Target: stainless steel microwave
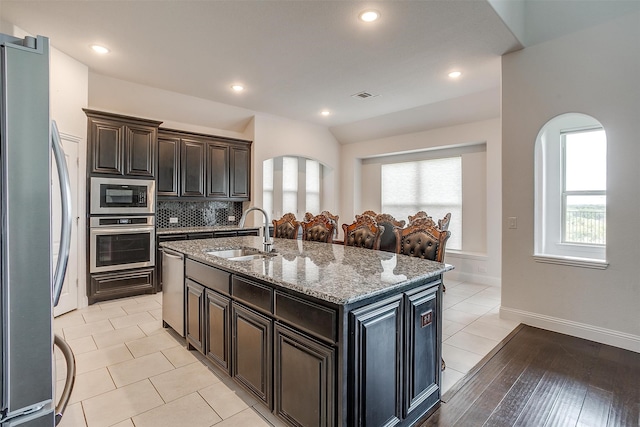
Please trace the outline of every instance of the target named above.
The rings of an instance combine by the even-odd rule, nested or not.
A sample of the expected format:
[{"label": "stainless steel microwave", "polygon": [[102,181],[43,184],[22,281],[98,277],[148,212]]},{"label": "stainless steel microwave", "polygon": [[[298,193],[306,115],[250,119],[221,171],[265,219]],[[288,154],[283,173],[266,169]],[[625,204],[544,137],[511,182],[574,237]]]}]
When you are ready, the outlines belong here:
[{"label": "stainless steel microwave", "polygon": [[151,214],[155,213],[155,180],[140,180],[116,178],[92,177],[90,189],[90,215],[115,214],[125,215],[132,214]]}]

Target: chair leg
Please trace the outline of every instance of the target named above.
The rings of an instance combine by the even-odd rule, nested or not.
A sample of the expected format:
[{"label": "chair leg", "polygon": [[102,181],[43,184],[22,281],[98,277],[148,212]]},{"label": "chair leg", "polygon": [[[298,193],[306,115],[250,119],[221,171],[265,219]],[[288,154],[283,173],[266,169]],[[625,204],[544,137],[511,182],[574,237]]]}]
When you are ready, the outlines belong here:
[{"label": "chair leg", "polygon": [[441,371],[444,371],[446,368],[446,364],[443,358],[441,358]]},{"label": "chair leg", "polygon": [[444,283],[445,282],[442,282],[443,292],[446,292],[446,287]]}]

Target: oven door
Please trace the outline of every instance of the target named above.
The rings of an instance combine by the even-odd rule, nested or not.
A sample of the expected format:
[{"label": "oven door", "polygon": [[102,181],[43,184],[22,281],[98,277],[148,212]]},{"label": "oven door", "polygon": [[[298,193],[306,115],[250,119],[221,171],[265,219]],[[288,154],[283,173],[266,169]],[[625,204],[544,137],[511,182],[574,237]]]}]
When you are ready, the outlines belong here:
[{"label": "oven door", "polygon": [[90,272],[93,273],[155,266],[155,230],[153,226],[132,226],[130,227],[115,227],[111,228],[103,227],[95,227],[90,229]]}]

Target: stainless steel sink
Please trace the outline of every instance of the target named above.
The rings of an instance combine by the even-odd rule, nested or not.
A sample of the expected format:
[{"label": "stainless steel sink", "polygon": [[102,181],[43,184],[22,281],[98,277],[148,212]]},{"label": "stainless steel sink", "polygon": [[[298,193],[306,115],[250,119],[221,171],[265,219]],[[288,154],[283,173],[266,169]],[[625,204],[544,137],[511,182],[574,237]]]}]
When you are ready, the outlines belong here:
[{"label": "stainless steel sink", "polygon": [[219,257],[232,261],[247,261],[276,255],[275,253],[271,253],[263,252],[257,249],[249,247],[243,247],[239,248],[207,251],[206,254]]}]

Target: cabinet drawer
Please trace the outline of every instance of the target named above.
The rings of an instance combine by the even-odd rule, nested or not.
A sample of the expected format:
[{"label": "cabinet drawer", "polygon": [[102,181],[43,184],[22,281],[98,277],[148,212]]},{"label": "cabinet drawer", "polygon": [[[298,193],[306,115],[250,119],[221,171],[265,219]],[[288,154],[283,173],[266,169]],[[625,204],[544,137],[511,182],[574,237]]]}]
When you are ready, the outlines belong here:
[{"label": "cabinet drawer", "polygon": [[315,335],[331,340],[334,343],[337,339],[337,315],[335,310],[289,295],[276,291],[275,294],[275,313],[276,317],[285,321]]},{"label": "cabinet drawer", "polygon": [[230,274],[226,272],[189,259],[186,260],[186,276],[211,289],[216,290],[224,294],[229,295],[230,293]]},{"label": "cabinet drawer", "polygon": [[273,292],[272,288],[234,276],[232,282],[232,295],[237,299],[255,308],[268,313],[273,313],[272,302],[272,298]]}]

